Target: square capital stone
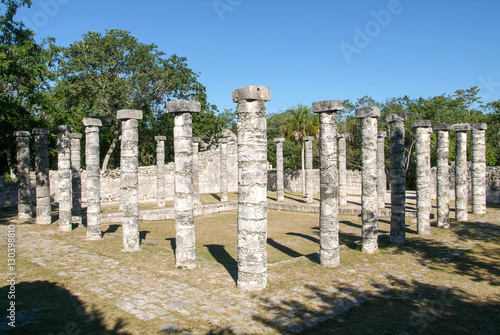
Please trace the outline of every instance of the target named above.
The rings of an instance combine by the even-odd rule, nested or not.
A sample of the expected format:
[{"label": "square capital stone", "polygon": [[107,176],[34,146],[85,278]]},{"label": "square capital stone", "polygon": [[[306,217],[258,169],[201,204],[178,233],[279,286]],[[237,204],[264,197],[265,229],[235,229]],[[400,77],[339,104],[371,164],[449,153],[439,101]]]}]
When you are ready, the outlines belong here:
[{"label": "square capital stone", "polygon": [[326,101],[313,102],[312,105],[312,109],[314,113],[328,112],[335,111],[339,111],[343,109],[343,106],[342,101],[338,100],[324,100]]},{"label": "square capital stone", "polygon": [[82,134],[80,133],[72,133],[71,135],[70,133],[70,138],[73,139],[80,139],[82,138]]},{"label": "square capital stone", "polygon": [[406,120],[406,115],[404,114],[390,114],[386,117],[386,121],[390,123],[395,122],[405,122]]},{"label": "square capital stone", "polygon": [[452,127],[452,131],[457,132],[462,132],[469,131],[470,129],[470,124],[464,123],[460,123],[462,124],[455,124],[450,127]]},{"label": "square capital stone", "polygon": [[59,133],[67,132],[69,133],[71,132],[73,128],[71,126],[67,125],[55,125],[53,128],[54,132]]},{"label": "square capital stone", "polygon": [[312,136],[305,136],[301,139],[304,141],[313,141],[314,139],[314,137]]},{"label": "square capital stone", "polygon": [[415,120],[412,124],[412,128],[429,127],[431,127],[431,121],[429,120]]},{"label": "square capital stone", "polygon": [[227,143],[230,141],[226,138],[221,138],[217,141],[220,143]]},{"label": "square capital stone", "polygon": [[33,135],[48,135],[49,133],[49,129],[47,128],[34,128],[32,131]]},{"label": "square capital stone", "polygon": [[433,131],[449,131],[451,130],[451,126],[450,124],[440,123],[438,124],[434,124],[432,127]]},{"label": "square capital stone", "polygon": [[383,138],[387,137],[387,132],[385,131],[378,131],[377,136],[379,138]]},{"label": "square capital stone", "polygon": [[166,136],[155,136],[155,141],[166,141]]},{"label": "square capital stone", "polygon": [[364,107],[360,108],[356,108],[355,111],[355,116],[356,118],[373,117],[379,117],[380,115],[380,109],[377,107]]},{"label": "square capital stone", "polygon": [[142,110],[122,109],[124,110],[118,110],[117,113],[117,119],[122,120],[133,119],[142,120],[143,118],[143,114]]},{"label": "square capital stone", "polygon": [[29,137],[30,135],[31,134],[27,131],[16,131],[15,133],[14,131],[14,136],[17,137]]},{"label": "square capital stone", "polygon": [[200,143],[201,142],[201,138],[199,137],[192,137],[192,141],[195,143]]},{"label": "square capital stone", "polygon": [[337,135],[337,138],[342,138],[347,139],[349,136],[350,135],[346,132],[342,133],[338,133]]},{"label": "square capital stone", "polygon": [[471,129],[482,130],[487,130],[487,124],[485,123],[476,123],[471,126]]},{"label": "square capital stone", "polygon": [[263,86],[254,85],[250,85],[245,87],[234,90],[232,93],[233,102],[237,103],[242,100],[260,100],[267,101],[271,100],[270,88]]},{"label": "square capital stone", "polygon": [[285,140],[285,138],[274,138],[273,141],[277,143],[281,142],[282,144]]},{"label": "square capital stone", "polygon": [[199,113],[201,110],[201,106],[200,102],[188,100],[175,100],[173,101],[167,101],[166,104],[166,109],[168,113],[187,113],[185,112],[194,113]]},{"label": "square capital stone", "polygon": [[102,126],[102,122],[100,119],[94,118],[84,118],[82,121],[85,127],[89,127],[91,126],[96,127],[100,127]]}]

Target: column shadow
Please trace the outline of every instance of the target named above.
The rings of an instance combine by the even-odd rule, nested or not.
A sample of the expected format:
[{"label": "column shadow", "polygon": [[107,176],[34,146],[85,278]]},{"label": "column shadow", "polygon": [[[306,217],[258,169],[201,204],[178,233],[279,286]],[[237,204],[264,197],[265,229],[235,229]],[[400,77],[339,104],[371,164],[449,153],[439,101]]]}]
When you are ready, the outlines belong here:
[{"label": "column shadow", "polygon": [[236,284],[238,277],[238,273],[237,262],[226,250],[224,245],[214,244],[204,245],[210,253],[219,264],[223,265],[226,270],[231,276]]}]

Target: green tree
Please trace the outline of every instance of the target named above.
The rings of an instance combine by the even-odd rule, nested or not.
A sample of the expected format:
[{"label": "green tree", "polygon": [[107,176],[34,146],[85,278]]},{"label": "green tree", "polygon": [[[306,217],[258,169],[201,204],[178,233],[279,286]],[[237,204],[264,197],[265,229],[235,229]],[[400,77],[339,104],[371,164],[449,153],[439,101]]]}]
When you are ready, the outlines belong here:
[{"label": "green tree", "polygon": [[[171,134],[173,127],[173,116],[165,113],[165,102],[172,99],[187,99],[199,101],[202,106],[202,113],[193,115],[193,130],[196,135],[204,134],[211,138],[222,129],[220,122],[214,122],[216,107],[208,104],[204,86],[197,81],[198,74],[188,68],[186,58],[175,55],[166,58],[164,53],[158,50],[156,45],[140,43],[129,31],[114,29],[106,31],[105,35],[92,31],[84,35],[82,40],[74,43],[63,50],[54,95],[58,105],[51,116],[59,122],[73,125],[77,131],[82,128],[81,121],[84,117],[96,117],[101,119],[103,123],[102,136],[103,148],[107,147],[102,164],[102,171],[107,168],[117,143],[121,125],[116,118],[116,112],[121,109],[141,109],[144,114],[144,120],[140,124],[141,141],[140,146],[140,164],[150,164],[154,157],[154,136],[160,134]],[[171,149],[172,146],[166,143],[166,148]],[[167,157],[171,156],[172,152],[166,152]]]},{"label": "green tree", "polygon": [[47,39],[38,44],[34,38],[34,32],[26,28],[23,23],[15,20],[15,16],[19,7],[32,5],[30,0],[2,0],[0,8],[0,108],[2,112],[0,116],[0,160],[0,172],[4,172],[8,169],[13,177],[13,169],[12,156],[15,145],[15,140],[12,133],[17,130],[30,130],[34,127],[44,125],[46,121],[41,117],[40,108],[45,96],[45,91],[49,82],[53,77],[52,67],[58,48],[54,46],[53,39]]}]

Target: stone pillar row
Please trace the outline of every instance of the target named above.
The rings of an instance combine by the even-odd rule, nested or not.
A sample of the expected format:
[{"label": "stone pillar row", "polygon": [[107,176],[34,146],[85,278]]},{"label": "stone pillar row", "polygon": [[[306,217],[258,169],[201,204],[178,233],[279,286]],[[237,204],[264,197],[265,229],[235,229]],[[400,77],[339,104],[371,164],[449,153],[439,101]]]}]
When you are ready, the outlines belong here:
[{"label": "stone pillar row", "polygon": [[277,197],[277,201],[284,201],[284,171],[283,148],[283,144],[285,140],[284,138],[274,138],[274,142],[276,143],[276,181]]},{"label": "stone pillar row", "polygon": [[416,178],[417,206],[417,230],[419,235],[426,235],[431,233],[430,226],[431,197],[430,186],[431,179],[430,176],[430,132],[432,132],[431,124],[431,120],[417,120],[412,123],[412,127],[416,129],[416,143],[415,147],[416,155]]},{"label": "stone pillar row", "polygon": [[165,146],[166,136],[155,136],[157,157],[157,207],[165,207]]},{"label": "stone pillar row", "polygon": [[49,170],[49,161],[48,142],[49,128],[33,128],[33,135],[35,135],[35,162],[36,184],[36,224],[49,224],[52,222],[51,213],[50,185]]},{"label": "stone pillar row", "polygon": [[436,164],[437,212],[437,227],[444,228],[450,228],[450,217],[449,215],[450,211],[449,200],[450,200],[449,191],[450,186],[449,181],[449,132],[452,127],[448,124],[436,124],[431,127],[436,134]]},{"label": "stone pillar row", "polygon": [[339,195],[339,205],[344,207],[347,203],[347,179],[346,156],[346,142],[348,135],[347,133],[338,133],[338,174],[339,186],[338,191]]},{"label": "stone pillar row", "polygon": [[59,222],[60,230],[65,232],[73,230],[71,221],[72,215],[72,200],[71,191],[72,187],[71,174],[71,163],[70,159],[71,151],[71,143],[70,134],[72,130],[72,127],[68,125],[54,125],[54,130],[57,134],[58,169],[58,182],[59,214]]},{"label": "stone pillar row", "polygon": [[467,133],[470,129],[470,124],[452,124],[452,129],[455,133],[455,198],[456,220],[461,221],[468,221],[468,203],[467,172],[468,168],[467,161]]},{"label": "stone pillar row", "polygon": [[13,134],[16,138],[17,154],[17,159],[18,197],[18,219],[28,219],[32,218],[31,192],[30,177],[30,149],[29,145],[30,135],[29,131],[17,131]]},{"label": "stone pillar row", "polygon": [[82,133],[70,133],[71,143],[71,170],[72,192],[72,221],[79,224],[82,224],[82,197],[81,174],[81,145],[80,141],[82,137]]},{"label": "stone pillar row", "polygon": [[314,188],[313,179],[313,143],[314,137],[310,136],[304,136],[303,138],[305,150],[305,187],[306,203],[313,203],[313,192]]}]

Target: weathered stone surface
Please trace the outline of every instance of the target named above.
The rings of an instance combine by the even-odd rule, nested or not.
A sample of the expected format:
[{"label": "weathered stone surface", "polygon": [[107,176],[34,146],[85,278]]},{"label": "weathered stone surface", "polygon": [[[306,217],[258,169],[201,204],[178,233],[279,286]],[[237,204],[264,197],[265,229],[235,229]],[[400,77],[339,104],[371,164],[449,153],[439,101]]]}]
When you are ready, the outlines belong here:
[{"label": "weathered stone surface", "polygon": [[176,240],[176,248],[175,252],[176,266],[191,268],[196,266],[195,262],[196,258],[194,221],[193,206],[193,153],[192,130],[192,118],[191,113],[200,111],[201,106],[198,102],[183,100],[171,101],[167,103],[167,110],[174,114],[174,169],[175,173],[174,182],[174,197]]},{"label": "weathered stone surface", "polygon": [[276,142],[276,160],[277,182],[277,201],[284,201],[284,173],[283,150],[283,144],[285,140],[284,138],[274,138],[274,142]]},{"label": "weathered stone surface", "polygon": [[407,117],[403,114],[389,114],[386,119],[390,124],[390,171],[391,193],[391,221],[390,242],[394,244],[403,244],[405,241],[405,205],[406,199],[405,190],[406,176],[405,171],[404,142],[405,132],[404,123]]},{"label": "weathered stone surface", "polygon": [[348,135],[347,133],[339,133],[338,136],[338,172],[339,194],[339,205],[344,207],[347,203],[347,179],[346,156],[346,139]]},{"label": "weathered stone surface", "polygon": [[170,101],[166,102],[166,108],[167,112],[172,113],[176,113],[180,112],[185,113],[197,113],[201,111],[201,105],[200,103],[196,101],[184,100],[173,100],[175,101]]},{"label": "weathered stone surface", "polygon": [[416,155],[416,171],[417,211],[417,228],[418,234],[422,235],[431,234],[430,223],[431,197],[430,190],[430,138],[431,124],[430,120],[418,120],[412,123],[412,127],[416,129],[416,143],[415,147]]},{"label": "weathered stone surface", "polygon": [[50,187],[49,168],[48,138],[49,130],[48,128],[34,128],[32,132],[35,137],[35,162],[36,184],[36,224],[50,224],[51,222]]},{"label": "weathered stone surface", "polygon": [[342,107],[341,103],[329,101],[316,103],[312,103],[314,112],[319,113],[320,133],[320,220],[319,224],[320,228],[320,265],[330,267],[336,267],[340,265],[339,242],[339,232],[338,209],[339,202],[338,195],[337,143],[337,109],[332,109],[332,107]]},{"label": "weathered stone surface", "polygon": [[450,127],[452,127],[452,131],[457,132],[465,132],[470,130],[470,124],[462,123],[460,124],[454,124]]},{"label": "weathered stone surface", "polygon": [[343,109],[343,104],[341,100],[324,100],[326,101],[313,102],[312,107],[313,112],[315,113],[319,113],[329,111],[339,111]]},{"label": "weathered stone surface", "polygon": [[[247,156],[243,161],[241,154],[251,150],[264,151],[267,147],[266,120],[266,101],[270,99],[270,90],[266,86],[251,86],[233,91],[233,101],[238,103],[237,109],[238,119],[238,167],[241,175],[250,174],[256,177],[253,182],[249,181],[244,184],[238,180],[238,275],[237,284],[238,288],[246,290],[260,290],[265,288],[267,284],[267,173],[266,165],[268,158],[264,155]],[[244,214],[250,211],[263,214],[250,219]]]},{"label": "weathered stone surface", "polygon": [[72,231],[71,216],[72,203],[71,165],[70,161],[71,151],[71,147],[70,132],[72,131],[72,127],[67,125],[56,125],[53,130],[57,133],[58,167],[59,215],[59,226],[62,231]]},{"label": "weathered stone surface", "polygon": [[85,127],[85,148],[86,168],[87,178],[86,176],[87,190],[87,240],[100,240],[102,236],[101,225],[100,186],[100,165],[99,134],[99,126],[103,125],[99,119],[87,118],[82,121]]},{"label": "weathered stone surface", "polygon": [[312,172],[313,166],[313,143],[314,137],[310,136],[304,136],[303,139],[304,143],[305,161],[305,194],[307,203],[313,203],[313,170]]},{"label": "weathered stone surface", "polygon": [[233,102],[237,103],[244,100],[252,100],[267,101],[271,100],[271,95],[269,87],[253,85],[250,85],[242,88],[237,89],[232,92]]},{"label": "weathered stone surface", "polygon": [[455,188],[456,220],[461,221],[468,221],[468,200],[467,177],[467,131],[471,129],[469,124],[456,124],[451,127],[456,132],[455,137]]},{"label": "weathered stone surface", "polygon": [[377,117],[381,114],[377,107],[356,108],[356,117],[362,119],[362,212],[362,251],[370,254],[378,251],[378,210],[377,181]]},{"label": "weathered stone surface", "polygon": [[227,147],[228,139],[226,138],[219,139],[220,159],[220,202],[228,202],[228,178]]},{"label": "weathered stone surface", "polygon": [[452,127],[448,124],[433,124],[433,130],[436,134],[436,162],[437,170],[436,175],[437,183],[436,187],[437,191],[437,226],[441,228],[450,228],[449,205],[449,131]]},{"label": "weathered stone surface", "polygon": [[18,197],[18,219],[28,219],[32,218],[31,192],[30,177],[30,144],[29,146],[30,134],[28,131],[17,131],[13,134],[16,138],[17,154],[17,159]]},{"label": "weathered stone surface", "polygon": [[117,113],[117,119],[122,120],[129,120],[131,119],[142,120],[143,116],[143,112],[140,110],[124,109],[122,110],[118,110]]},{"label": "weathered stone surface", "polygon": [[82,217],[82,196],[81,173],[81,145],[80,141],[82,137],[82,133],[70,133],[71,143],[71,167],[72,189],[72,212],[73,220],[81,224],[82,220],[81,215]]},{"label": "weathered stone surface", "polygon": [[380,115],[380,109],[377,107],[364,107],[360,108],[356,108],[355,112],[355,116],[356,118],[375,117],[379,117]]},{"label": "weathered stone surface", "polygon": [[379,131],[377,134],[377,184],[378,204],[378,208],[385,208],[386,179],[385,164],[385,139],[388,134],[384,131]]},{"label": "weathered stone surface", "polygon": [[200,195],[199,174],[199,159],[198,155],[199,151],[199,144],[202,140],[198,137],[194,137],[192,138],[193,144],[193,203],[196,204],[200,204]]},{"label": "weathered stone surface", "polygon": [[483,123],[473,124],[471,128],[471,138],[472,142],[471,151],[471,168],[472,176],[471,180],[472,194],[472,212],[475,214],[482,214],[486,213],[486,151],[485,130],[487,129],[487,125]]},{"label": "weathered stone surface", "polygon": [[117,118],[122,120],[121,165],[121,185],[123,200],[122,207],[123,217],[123,241],[124,251],[129,252],[141,251],[139,232],[138,175],[138,120],[142,118],[142,111],[138,110],[120,110],[117,114]]},{"label": "weathered stone surface", "polygon": [[166,136],[155,136],[156,143],[157,161],[157,207],[165,207],[165,144]]}]

